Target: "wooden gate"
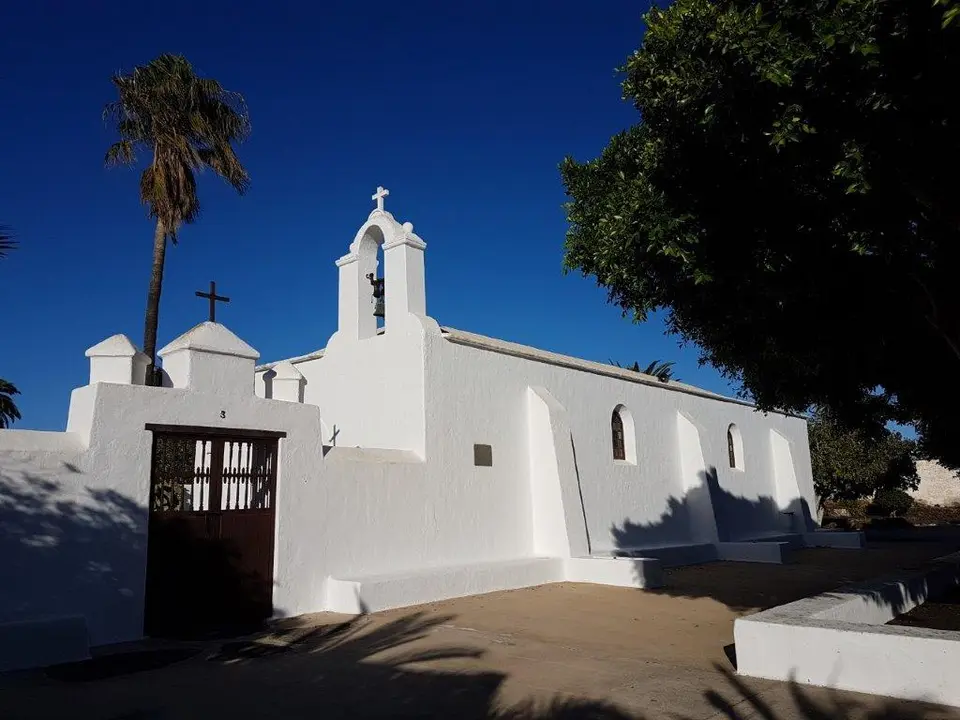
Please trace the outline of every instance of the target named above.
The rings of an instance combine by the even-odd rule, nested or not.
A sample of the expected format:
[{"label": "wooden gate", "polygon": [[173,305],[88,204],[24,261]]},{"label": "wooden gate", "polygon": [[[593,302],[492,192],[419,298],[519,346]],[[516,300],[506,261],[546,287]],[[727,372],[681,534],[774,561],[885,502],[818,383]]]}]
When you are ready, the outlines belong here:
[{"label": "wooden gate", "polygon": [[224,431],[147,426],[154,431],[152,459],[145,622],[146,635],[191,635],[211,630],[238,629],[257,624],[272,615],[273,562],[278,440],[282,433],[250,435],[250,431]]}]

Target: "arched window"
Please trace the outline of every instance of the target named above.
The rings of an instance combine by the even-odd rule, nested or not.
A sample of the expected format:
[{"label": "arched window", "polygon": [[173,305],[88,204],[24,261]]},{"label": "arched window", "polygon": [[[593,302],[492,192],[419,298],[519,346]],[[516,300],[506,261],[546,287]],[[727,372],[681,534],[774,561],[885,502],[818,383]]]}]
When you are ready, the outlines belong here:
[{"label": "arched window", "polygon": [[612,416],[612,430],[613,456],[615,460],[626,460],[625,450],[623,421],[619,412],[615,410]]},{"label": "arched window", "polygon": [[735,424],[729,424],[727,431],[727,443],[729,467],[734,469],[743,470],[744,466],[742,437],[738,428]]},{"label": "arched window", "polygon": [[614,461],[622,461],[633,464],[637,463],[636,448],[636,439],[634,423],[631,412],[622,403],[614,409],[611,419],[611,431]]}]

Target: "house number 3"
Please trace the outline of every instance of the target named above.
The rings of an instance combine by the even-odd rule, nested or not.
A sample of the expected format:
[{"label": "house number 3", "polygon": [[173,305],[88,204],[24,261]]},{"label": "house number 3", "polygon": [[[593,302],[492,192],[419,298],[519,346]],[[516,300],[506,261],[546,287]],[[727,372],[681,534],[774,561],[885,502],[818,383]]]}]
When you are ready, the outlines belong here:
[{"label": "house number 3", "polygon": [[225,410],[221,410],[220,413],[220,417],[221,419],[225,419],[226,418],[226,414]]}]

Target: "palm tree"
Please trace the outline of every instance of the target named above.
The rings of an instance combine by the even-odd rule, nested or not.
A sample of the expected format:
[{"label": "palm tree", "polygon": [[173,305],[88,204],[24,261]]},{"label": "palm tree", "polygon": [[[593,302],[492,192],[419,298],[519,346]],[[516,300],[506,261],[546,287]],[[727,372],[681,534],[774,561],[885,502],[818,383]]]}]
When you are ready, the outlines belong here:
[{"label": "palm tree", "polygon": [[225,90],[217,81],[197,75],[188,61],[181,55],[163,54],[145,65],[136,67],[129,74],[117,73],[111,78],[120,98],[105,107],[104,118],[114,124],[121,139],[108,149],[105,159],[107,166],[135,163],[137,150],[148,151],[153,158],[140,177],[140,200],[148,209],[149,216],[156,221],[152,269],[145,314],[144,351],[150,359],[148,383],[156,384],[157,378],[154,371],[158,317],[167,239],[176,244],[179,227],[195,221],[199,212],[196,181],[197,172],[209,167],[243,195],[249,184],[249,175],[235,154],[232,143],[243,141],[250,133],[249,117],[242,96]]},{"label": "palm tree", "polygon": [[0,378],[0,429],[6,429],[16,420],[21,418],[20,412],[12,398],[13,395],[19,394],[18,389],[11,383]]},{"label": "palm tree", "polygon": [[[20,412],[12,398],[14,394],[19,394],[18,390],[12,383],[0,378],[0,429],[8,428],[14,421],[21,418]],[[6,257],[9,252],[18,246],[10,230],[0,225],[0,258]]]},{"label": "palm tree", "polygon": [[[679,381],[679,379],[673,377],[672,365],[676,364],[672,361],[665,361],[653,360],[645,369],[640,368],[639,362],[635,361],[631,366],[624,368],[635,372],[641,373],[655,377],[662,382]],[[622,367],[619,362],[611,361],[611,364]]]}]

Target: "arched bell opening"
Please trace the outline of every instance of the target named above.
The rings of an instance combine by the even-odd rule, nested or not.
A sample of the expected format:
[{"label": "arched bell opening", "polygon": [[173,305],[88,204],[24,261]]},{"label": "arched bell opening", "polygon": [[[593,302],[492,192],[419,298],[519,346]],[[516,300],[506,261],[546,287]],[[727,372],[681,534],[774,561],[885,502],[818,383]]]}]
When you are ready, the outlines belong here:
[{"label": "arched bell opening", "polygon": [[373,336],[385,325],[385,266],[383,250],[384,234],[381,228],[374,224],[366,229],[357,247],[357,254],[361,279],[359,286],[358,310],[363,331],[360,338]]}]

